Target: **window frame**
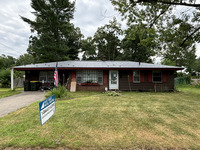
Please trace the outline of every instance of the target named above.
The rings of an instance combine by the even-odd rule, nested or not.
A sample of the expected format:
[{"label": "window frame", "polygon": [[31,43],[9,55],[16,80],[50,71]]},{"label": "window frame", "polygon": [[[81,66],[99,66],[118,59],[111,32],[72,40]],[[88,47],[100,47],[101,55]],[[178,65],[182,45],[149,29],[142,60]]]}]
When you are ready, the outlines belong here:
[{"label": "window frame", "polygon": [[[54,75],[53,71],[39,71],[39,81],[41,82],[44,80],[40,80],[41,77],[45,77],[44,83],[53,83],[54,81]],[[41,72],[42,72],[46,75],[42,76],[41,76]],[[50,78],[52,79],[52,81],[48,80]],[[52,76],[51,78],[50,75],[52,72]]]},{"label": "window frame", "polygon": [[[140,70],[133,70],[133,83],[141,83],[140,72]],[[134,78],[135,77],[134,72],[135,72],[138,71],[139,75],[139,81],[135,81]]]},{"label": "window frame", "polygon": [[[155,83],[162,83],[163,82],[162,71],[160,70],[153,70],[152,73],[152,82]],[[154,81],[154,73],[160,73],[160,75],[161,81]]]},{"label": "window frame", "polygon": [[[92,83],[98,83],[99,85],[103,85],[103,70],[77,70],[76,73],[76,78],[77,84],[87,83],[87,81],[85,81],[85,78],[88,78],[88,81],[92,80],[92,78],[94,79],[95,77],[95,81],[91,82]],[[87,72],[88,73],[91,72],[93,74],[91,78],[87,76]],[[97,82],[99,81],[99,77],[102,78],[101,83]],[[78,80],[78,77],[80,79]],[[80,81],[81,82],[77,82],[79,81]]]}]

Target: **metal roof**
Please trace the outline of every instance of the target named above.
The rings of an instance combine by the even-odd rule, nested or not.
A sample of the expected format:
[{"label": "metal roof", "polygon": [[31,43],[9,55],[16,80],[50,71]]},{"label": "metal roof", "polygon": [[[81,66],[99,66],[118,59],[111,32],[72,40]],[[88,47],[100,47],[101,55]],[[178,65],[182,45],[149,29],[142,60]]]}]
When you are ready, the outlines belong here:
[{"label": "metal roof", "polygon": [[[181,67],[162,65],[158,64],[146,63],[142,63],[130,61],[61,61],[59,62],[58,63],[58,68],[61,69],[77,69],[81,68],[90,69],[94,68],[99,69],[138,69],[163,69],[176,70],[180,70],[185,69]],[[54,68],[56,67],[56,62],[51,62],[47,63],[32,64],[21,66],[17,66],[13,67],[14,69],[19,70],[26,70],[30,69],[32,70]]]}]

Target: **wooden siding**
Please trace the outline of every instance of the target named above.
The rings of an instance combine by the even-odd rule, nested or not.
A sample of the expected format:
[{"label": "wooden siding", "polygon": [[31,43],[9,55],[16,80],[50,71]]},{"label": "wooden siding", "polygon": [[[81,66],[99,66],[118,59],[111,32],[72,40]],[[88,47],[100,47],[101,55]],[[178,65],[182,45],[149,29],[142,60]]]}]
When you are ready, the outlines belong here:
[{"label": "wooden siding", "polygon": [[119,90],[126,91],[173,91],[174,89],[174,71],[170,71],[166,70],[161,72],[166,75],[165,76],[164,82],[160,83],[153,83],[152,80],[152,71],[144,70],[139,72],[141,73],[143,77],[142,81],[145,81],[143,82],[137,83],[129,82],[129,77],[130,71],[119,71]]}]

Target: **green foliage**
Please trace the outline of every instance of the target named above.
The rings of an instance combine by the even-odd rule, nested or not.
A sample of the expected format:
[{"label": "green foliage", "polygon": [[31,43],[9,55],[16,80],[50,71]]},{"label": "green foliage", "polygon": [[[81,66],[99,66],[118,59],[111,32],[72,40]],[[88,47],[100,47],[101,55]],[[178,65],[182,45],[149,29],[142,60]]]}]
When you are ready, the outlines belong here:
[{"label": "green foliage", "polygon": [[88,37],[88,38],[81,41],[81,50],[83,53],[83,60],[96,60],[97,58],[96,48],[94,44],[94,42],[92,38],[93,37]]},{"label": "green foliage", "polygon": [[[152,49],[158,55],[163,57],[165,59],[169,60],[174,63],[178,66],[183,66],[187,68],[187,71],[191,73],[193,71],[194,61],[196,57],[195,53],[196,49],[195,44],[200,41],[200,27],[198,26],[200,18],[200,12],[199,5],[193,4],[194,0],[188,1],[183,3],[181,0],[172,1],[164,0],[163,1],[157,0],[132,0],[128,1],[118,0],[111,0],[112,3],[117,11],[119,11],[123,19],[127,20],[128,32],[134,38],[127,37],[127,33],[124,42],[124,48],[127,52],[126,57],[130,59],[132,54],[136,48],[142,49],[138,51],[144,52],[144,56],[148,55],[153,56]],[[179,5],[183,5],[189,7],[194,7],[194,9],[190,9],[190,11],[183,11],[179,16],[175,7]],[[140,32],[135,32],[135,25],[142,29],[137,31]],[[131,45],[135,46],[131,49]],[[135,54],[139,56],[141,55]]]},{"label": "green foliage", "polygon": [[26,65],[29,64],[33,64],[34,62],[34,57],[32,55],[28,54],[23,54],[25,55],[20,55],[20,56],[16,61],[16,66]]},{"label": "green foliage", "polygon": [[176,63],[171,60],[167,59],[163,59],[161,63],[161,64],[166,65],[172,66],[176,66]]},{"label": "green foliage", "polygon": [[0,69],[5,69],[9,68],[13,66],[15,66],[16,60],[14,57],[10,56],[9,56],[4,55],[0,56]]},{"label": "green foliage", "polygon": [[5,69],[7,70],[0,70],[0,82],[2,87],[10,87],[11,81],[11,74],[10,69]]},{"label": "green foliage", "polygon": [[113,18],[113,21],[110,21],[109,24],[102,26],[104,27],[99,27],[95,33],[94,38],[94,43],[96,46],[98,53],[98,57],[100,60],[104,58],[107,60],[117,60],[121,59],[120,46],[120,41],[119,37],[122,33],[121,26],[122,25],[117,22],[116,18]]},{"label": "green foliage", "polygon": [[14,88],[14,90],[12,90],[9,88],[0,88],[0,98],[11,96],[17,94],[19,94],[22,90],[23,92],[23,88]]},{"label": "green foliage", "polygon": [[105,93],[109,96],[113,96],[114,97],[122,95],[118,92],[114,91],[108,91]]},{"label": "green foliage", "polygon": [[144,25],[140,24],[141,25],[134,25],[130,26],[126,31],[125,29],[125,36],[123,40],[122,41],[121,47],[123,50],[123,57],[122,55],[123,60],[127,60],[141,62],[152,62],[151,57],[155,55],[156,44],[155,40],[156,36],[154,30],[155,29],[147,29]]},{"label": "green foliage", "polygon": [[193,70],[196,72],[200,72],[200,56],[199,58],[195,60],[195,65],[194,63]]},{"label": "green foliage", "polygon": [[55,88],[49,91],[46,95],[46,97],[50,97],[51,95],[55,95],[55,98],[63,98],[67,96],[68,92],[69,91],[65,88],[67,87],[61,86],[59,83],[58,87]]},{"label": "green foliage", "polygon": [[199,83],[195,85],[196,88],[200,88],[200,83]]},{"label": "green foliage", "polygon": [[73,60],[78,58],[78,50],[80,47],[80,40],[82,36],[79,28],[75,28],[73,24],[69,22],[73,18],[74,8],[75,2],[71,2],[70,0],[31,0],[31,7],[35,10],[33,13],[36,18],[34,21],[24,17],[20,17],[31,26],[31,30],[34,34],[30,37],[29,48],[27,49],[28,53],[34,56],[35,62],[45,62],[60,61],[64,60],[73,59]]},{"label": "green foliage", "polygon": [[191,77],[189,76],[186,76],[182,77],[178,77],[174,79],[176,87],[178,85],[187,85],[191,83]]},{"label": "green foliage", "polygon": [[[163,43],[163,50],[164,48],[163,54],[164,58],[170,60],[170,61],[175,63],[178,66],[183,66],[187,68],[187,70],[186,71],[191,73],[193,71],[192,67],[193,68],[195,62],[196,56],[195,54],[196,50],[195,43],[196,41],[194,37],[189,38],[186,42],[183,43],[183,39],[188,36],[189,36],[192,29],[193,29],[193,25],[191,25],[188,16],[185,16],[183,20],[176,18],[174,15],[173,17],[168,23],[168,27],[167,27],[162,31],[161,40]],[[172,39],[176,39],[177,40],[172,40]]]}]

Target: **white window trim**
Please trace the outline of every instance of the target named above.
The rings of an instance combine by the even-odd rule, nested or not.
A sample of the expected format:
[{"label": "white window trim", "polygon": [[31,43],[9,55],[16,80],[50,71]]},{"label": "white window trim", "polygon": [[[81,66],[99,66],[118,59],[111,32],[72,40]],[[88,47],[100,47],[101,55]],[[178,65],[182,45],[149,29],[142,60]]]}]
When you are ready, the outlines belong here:
[{"label": "white window trim", "polygon": [[[53,81],[49,82],[51,81],[48,81],[48,73],[49,71],[40,71],[39,74],[39,81],[42,82],[42,80],[40,80],[40,74],[41,72],[45,72],[45,76],[46,80],[45,79],[44,83],[53,83]],[[54,71],[52,71],[52,72],[53,72]],[[44,76],[43,75],[43,77],[44,77]],[[51,72],[51,71],[50,71],[50,72]]]},{"label": "white window trim", "polygon": [[163,71],[160,71],[161,75],[161,81],[154,81],[153,78],[154,80],[153,75],[153,73],[156,71],[152,71],[152,81],[154,83],[163,83],[162,72]]},{"label": "white window trim", "polygon": [[[133,70],[133,83],[140,83],[141,81],[140,74],[140,70]],[[134,81],[134,71],[139,71],[139,81]]]},{"label": "white window trim", "polygon": [[[45,72],[45,76],[46,80],[44,80],[44,84],[45,83],[47,82],[47,71],[40,71],[39,73],[39,81],[42,82],[43,82],[43,80],[40,80],[41,76],[41,72]],[[44,77],[43,75],[42,77]]]},{"label": "white window trim", "polygon": [[[86,70],[77,70],[76,75],[77,73],[76,77],[76,81],[78,77],[81,77],[81,82],[76,84],[80,84],[84,83],[83,80],[83,72]],[[103,69],[102,72],[102,83],[98,83],[98,76],[99,78],[98,73],[99,70],[94,70],[92,71],[96,71],[97,77],[97,82],[99,85],[103,85]]]}]

